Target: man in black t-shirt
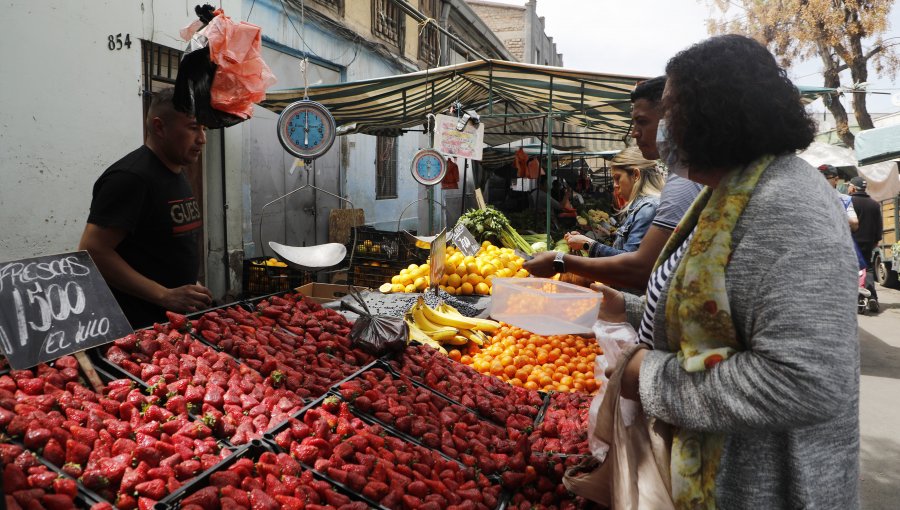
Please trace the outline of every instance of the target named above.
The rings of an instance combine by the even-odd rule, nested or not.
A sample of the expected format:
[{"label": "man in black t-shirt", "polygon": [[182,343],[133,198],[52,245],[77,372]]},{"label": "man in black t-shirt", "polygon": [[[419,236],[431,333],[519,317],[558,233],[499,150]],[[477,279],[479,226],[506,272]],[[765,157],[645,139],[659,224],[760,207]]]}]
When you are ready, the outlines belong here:
[{"label": "man in black t-shirt", "polygon": [[205,128],[193,117],[175,110],[172,102],[173,88],[154,93],[147,117],[147,136],[145,144],[110,166],[95,183],[89,217],[78,248],[90,253],[132,326],[139,328],[166,321],[164,311],[191,312],[206,308],[211,302],[211,292],[197,283],[200,260],[197,237],[202,234],[202,216],[198,203],[184,174],[186,166],[197,161],[206,142]]},{"label": "man in black t-shirt", "polygon": [[867,264],[866,287],[871,292],[870,311],[877,312],[879,308],[874,281],[874,268],[872,264],[873,251],[877,247],[883,236],[883,219],[881,205],[866,193],[867,181],[859,176],[851,178],[848,191],[858,218],[859,228],[851,234]]}]

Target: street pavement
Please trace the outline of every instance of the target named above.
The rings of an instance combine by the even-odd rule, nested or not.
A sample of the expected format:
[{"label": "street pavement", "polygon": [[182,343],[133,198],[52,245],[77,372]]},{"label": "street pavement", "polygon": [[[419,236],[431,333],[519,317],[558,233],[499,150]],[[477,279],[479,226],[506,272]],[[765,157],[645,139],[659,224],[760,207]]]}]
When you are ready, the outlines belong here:
[{"label": "street pavement", "polygon": [[900,509],[900,291],[878,286],[877,290],[881,307],[881,313],[859,317],[860,366],[861,370],[860,393],[860,423],[861,435],[860,468],[861,507],[867,510]]}]

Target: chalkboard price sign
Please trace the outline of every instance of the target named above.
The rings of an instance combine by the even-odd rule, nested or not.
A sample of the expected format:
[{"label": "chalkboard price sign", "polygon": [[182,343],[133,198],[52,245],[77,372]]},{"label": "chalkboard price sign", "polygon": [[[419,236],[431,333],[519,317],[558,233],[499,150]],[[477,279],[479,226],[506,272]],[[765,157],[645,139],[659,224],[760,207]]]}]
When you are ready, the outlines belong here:
[{"label": "chalkboard price sign", "polygon": [[38,257],[0,264],[0,349],[14,369],[24,369],[105,343],[134,332],[92,260],[86,251],[70,253]]},{"label": "chalkboard price sign", "polygon": [[465,256],[475,256],[478,252],[481,246],[467,228],[462,223],[458,223],[450,232],[450,239],[453,244],[462,251]]}]

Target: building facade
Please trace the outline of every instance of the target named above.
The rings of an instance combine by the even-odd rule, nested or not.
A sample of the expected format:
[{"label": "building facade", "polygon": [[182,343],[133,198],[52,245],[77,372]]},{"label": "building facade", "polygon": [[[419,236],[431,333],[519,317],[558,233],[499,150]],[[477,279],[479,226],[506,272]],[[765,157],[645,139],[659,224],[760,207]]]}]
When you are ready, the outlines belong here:
[{"label": "building facade", "polygon": [[[145,109],[151,92],[173,84],[185,44],[178,31],[195,19],[194,1],[143,2],[136,0],[52,3],[14,0],[6,10],[11,19],[40,20],[45,29],[37,39],[27,23],[13,23],[0,36],[0,58],[13,72],[0,73],[0,195],[0,261],[71,251],[76,248],[88,214],[93,183],[108,165],[142,144]],[[342,202],[310,188],[262,208],[282,195],[306,183],[349,200],[355,207],[364,209],[367,223],[383,229],[397,229],[400,212],[421,195],[422,189],[412,178],[408,167],[413,154],[429,142],[423,132],[410,132],[397,136],[342,135],[327,154],[308,167],[301,166],[282,149],[275,136],[276,114],[255,106],[253,118],[227,129],[210,130],[201,163],[189,173],[204,214],[202,282],[220,299],[239,294],[243,259],[272,254],[266,247],[268,240],[301,247],[328,242],[328,213]],[[389,0],[223,0],[220,6],[229,17],[262,27],[262,55],[278,79],[275,90],[376,78],[410,72],[474,56],[429,26],[424,27]],[[414,0],[411,4],[452,31],[489,58],[510,59],[508,51],[462,0]],[[402,226],[415,230],[419,222],[415,208],[409,208]]]},{"label": "building facade", "polygon": [[517,61],[525,63],[563,67],[563,56],[558,51],[554,39],[546,34],[545,23],[545,18],[537,15],[536,8],[537,0],[529,0],[522,6],[504,4],[483,0],[466,0],[470,6],[503,43]]}]

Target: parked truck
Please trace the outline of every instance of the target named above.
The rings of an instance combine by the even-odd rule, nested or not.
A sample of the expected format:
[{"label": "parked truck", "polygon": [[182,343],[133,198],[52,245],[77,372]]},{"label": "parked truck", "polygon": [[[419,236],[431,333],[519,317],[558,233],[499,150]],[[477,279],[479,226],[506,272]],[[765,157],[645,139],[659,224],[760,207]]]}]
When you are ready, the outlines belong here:
[{"label": "parked truck", "polygon": [[875,280],[883,286],[896,288],[900,287],[898,280],[898,271],[900,271],[900,245],[897,235],[900,230],[900,195],[881,202],[884,228],[883,238],[879,246],[874,250],[872,263],[875,268]]}]

